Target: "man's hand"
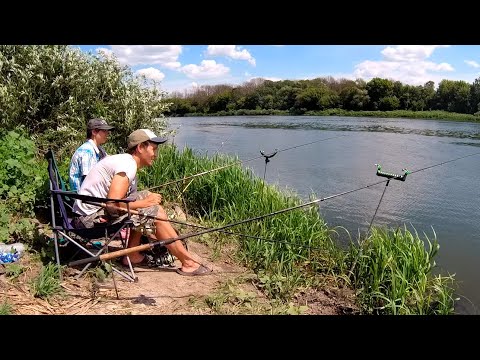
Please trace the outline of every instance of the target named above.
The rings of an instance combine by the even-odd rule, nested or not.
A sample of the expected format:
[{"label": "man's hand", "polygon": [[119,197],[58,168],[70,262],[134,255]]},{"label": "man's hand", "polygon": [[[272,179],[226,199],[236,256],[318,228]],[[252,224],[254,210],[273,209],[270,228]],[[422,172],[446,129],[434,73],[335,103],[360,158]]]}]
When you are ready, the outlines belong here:
[{"label": "man's hand", "polygon": [[162,200],[162,196],[159,194],[153,193],[151,193],[144,199],[146,207],[148,207],[161,204]]}]

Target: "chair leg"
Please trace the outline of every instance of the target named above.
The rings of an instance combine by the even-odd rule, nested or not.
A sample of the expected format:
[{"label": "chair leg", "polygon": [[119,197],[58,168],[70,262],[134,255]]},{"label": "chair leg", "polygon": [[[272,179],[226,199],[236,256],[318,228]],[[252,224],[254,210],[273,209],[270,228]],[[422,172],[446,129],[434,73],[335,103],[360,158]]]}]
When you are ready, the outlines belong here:
[{"label": "chair leg", "polygon": [[[90,251],[79,243],[66,234],[60,231],[60,233],[63,237],[67,238],[70,242],[92,257],[101,254],[105,248],[106,247],[101,248],[97,254],[95,254]],[[112,264],[112,271],[114,271],[129,281],[134,282],[138,280],[135,275],[133,271],[132,270],[132,275],[130,275],[118,269],[114,266]],[[88,263],[76,277],[77,281],[79,279],[88,268],[90,266],[86,266],[91,264],[93,263]]]},{"label": "chair leg", "polygon": [[58,268],[59,272],[59,280],[62,281],[63,281],[63,275],[61,269],[60,259],[58,245],[58,236],[57,231],[53,231],[54,237],[55,255]]},{"label": "chair leg", "polygon": [[[120,234],[120,238],[123,248],[125,249],[128,247],[129,237],[130,232],[132,228],[133,223],[129,222],[125,222],[121,227],[106,243],[106,247],[109,245],[107,244],[119,235],[117,234]],[[134,282],[138,281],[138,277],[136,277],[134,270],[129,257],[127,255],[127,261],[131,276]],[[124,239],[120,232],[124,229],[128,229]]]}]

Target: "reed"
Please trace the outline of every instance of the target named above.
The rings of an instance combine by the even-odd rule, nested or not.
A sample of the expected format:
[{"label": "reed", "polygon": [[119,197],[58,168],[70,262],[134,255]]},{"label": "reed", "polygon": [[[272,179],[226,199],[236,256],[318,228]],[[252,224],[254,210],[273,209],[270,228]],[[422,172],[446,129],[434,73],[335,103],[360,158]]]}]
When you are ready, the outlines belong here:
[{"label": "reed", "polygon": [[370,236],[351,251],[357,262],[352,274],[354,287],[358,290],[358,295],[366,313],[385,314],[421,314],[428,315],[453,313],[454,301],[454,275],[433,274],[436,269],[434,258],[438,254],[439,246],[435,233],[432,241],[425,233],[423,241],[415,230],[412,234],[404,225],[404,228],[390,229],[373,228]]}]

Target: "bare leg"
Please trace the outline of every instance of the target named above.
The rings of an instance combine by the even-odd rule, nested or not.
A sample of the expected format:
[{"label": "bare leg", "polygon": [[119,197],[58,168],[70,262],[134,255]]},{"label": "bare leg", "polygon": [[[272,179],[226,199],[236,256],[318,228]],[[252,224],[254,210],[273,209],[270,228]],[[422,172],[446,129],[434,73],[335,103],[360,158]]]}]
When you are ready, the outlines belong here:
[{"label": "bare leg", "polygon": [[[182,241],[176,241],[165,246],[172,255],[176,257],[182,264],[181,270],[185,272],[192,272],[198,269],[200,265],[197,261],[193,259],[191,255],[185,248]],[[155,234],[150,236],[157,240],[164,240],[177,237],[177,233],[170,223],[169,221],[155,220],[154,223],[156,231]],[[132,229],[131,231],[128,248],[134,247],[140,245],[141,239],[141,233]],[[139,252],[134,252],[128,255],[132,263],[133,264],[141,262],[144,256]],[[160,206],[157,215],[158,218],[167,220],[168,218],[163,208]],[[122,260],[125,265],[127,264],[126,259]]]},{"label": "bare leg", "polygon": [[[194,260],[189,252],[185,248],[182,241],[176,241],[165,246],[172,255],[176,257],[182,264],[181,270],[185,272],[192,272],[199,268],[200,264],[195,260]],[[155,238],[158,240],[163,240],[177,237],[177,233],[173,227],[172,227],[171,223],[167,221],[155,220],[154,224],[156,228]],[[168,219],[164,209],[160,206],[157,217],[161,219]]]}]

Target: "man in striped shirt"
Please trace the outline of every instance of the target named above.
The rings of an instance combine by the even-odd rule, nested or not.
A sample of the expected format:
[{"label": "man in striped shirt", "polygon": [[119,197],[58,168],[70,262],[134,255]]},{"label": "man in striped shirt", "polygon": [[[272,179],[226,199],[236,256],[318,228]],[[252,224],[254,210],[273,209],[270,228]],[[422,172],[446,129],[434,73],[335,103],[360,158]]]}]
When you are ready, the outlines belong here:
[{"label": "man in striped shirt", "polygon": [[87,127],[87,141],[76,150],[70,162],[69,177],[70,191],[78,191],[84,179],[95,164],[107,155],[102,146],[108,139],[109,131],[115,127],[108,125],[104,119],[96,118],[89,120]]}]

